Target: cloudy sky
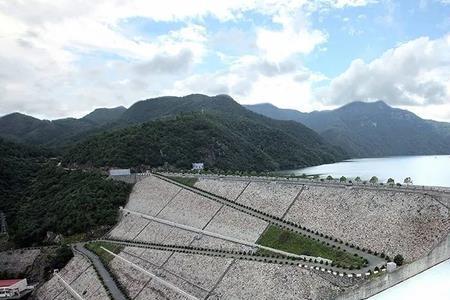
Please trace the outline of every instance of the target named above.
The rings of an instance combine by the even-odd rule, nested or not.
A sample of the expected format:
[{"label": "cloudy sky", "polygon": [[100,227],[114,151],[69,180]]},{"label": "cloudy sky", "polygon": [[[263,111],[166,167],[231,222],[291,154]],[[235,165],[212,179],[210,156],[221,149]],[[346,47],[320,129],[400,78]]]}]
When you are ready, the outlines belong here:
[{"label": "cloudy sky", "polygon": [[394,106],[408,109],[425,118],[450,121],[450,0],[395,1],[385,0],[260,0],[166,0],[162,1],[110,0],[0,0],[0,115],[17,111],[48,119],[72,116],[78,117],[98,107],[128,106],[139,100],[164,95],[185,95],[191,93],[228,94],[242,104],[269,102],[283,108],[292,108],[304,111],[333,108],[355,100],[371,101],[381,99]]}]

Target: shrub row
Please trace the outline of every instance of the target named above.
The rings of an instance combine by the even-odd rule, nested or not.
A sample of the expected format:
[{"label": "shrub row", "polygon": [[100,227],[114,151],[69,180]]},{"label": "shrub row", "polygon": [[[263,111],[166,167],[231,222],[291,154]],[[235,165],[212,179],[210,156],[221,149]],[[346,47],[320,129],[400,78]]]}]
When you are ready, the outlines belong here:
[{"label": "shrub row", "polygon": [[[238,251],[222,249],[215,249],[199,247],[180,245],[164,244],[140,241],[128,240],[109,238],[110,239],[97,240],[100,242],[114,242],[124,244],[132,245],[136,247],[150,248],[162,250],[169,249],[173,251],[184,253],[191,253],[206,252],[206,255],[218,256],[235,255],[249,256],[248,260],[252,260],[251,257],[255,257],[255,260],[269,262],[281,260],[288,261],[292,261],[292,264],[295,264],[295,261],[301,261],[313,263],[350,270],[362,268],[359,266],[350,266],[332,263],[331,264],[327,261],[310,258],[308,259],[303,257],[299,258],[277,255],[270,255],[254,252]],[[97,241],[95,241],[91,241],[87,243],[96,242]]]},{"label": "shrub row", "polygon": [[[191,190],[196,190],[202,193],[195,192],[197,193],[214,201],[218,201],[214,197],[218,198],[227,203],[226,205],[230,206],[240,211],[268,222],[279,226],[282,228],[287,229],[293,232],[292,226],[298,229],[329,240],[336,243],[344,244],[344,241],[333,237],[305,227],[298,224],[294,222],[285,220],[281,218],[267,213],[253,208],[249,206],[234,202],[226,198],[212,193],[204,190],[197,187],[190,187],[169,179],[165,176],[158,173],[154,173],[159,176],[161,179],[184,188],[187,188]],[[377,253],[346,242],[345,245],[360,251],[377,256],[381,255]],[[321,242],[321,240],[311,237],[311,235],[304,234],[303,232],[295,231],[300,234],[316,241]],[[332,245],[330,246],[334,248],[341,249],[339,246]],[[254,213],[249,213],[244,210],[249,210]],[[345,252],[347,250],[343,249],[341,250]],[[201,193],[208,194],[206,195],[202,195]]]}]

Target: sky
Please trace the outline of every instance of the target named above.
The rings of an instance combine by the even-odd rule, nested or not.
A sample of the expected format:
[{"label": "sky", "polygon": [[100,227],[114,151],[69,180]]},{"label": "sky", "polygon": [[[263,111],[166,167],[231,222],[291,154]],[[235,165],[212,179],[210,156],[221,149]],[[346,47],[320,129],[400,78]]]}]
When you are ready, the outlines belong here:
[{"label": "sky", "polygon": [[382,100],[393,106],[410,110],[424,118],[450,122],[450,0],[309,0],[247,0],[167,0],[163,1],[111,0],[0,0],[0,116],[16,111],[42,118],[80,117],[98,107],[129,106],[139,100],[166,95],[182,96],[193,93],[228,94],[241,104],[271,103],[279,107],[305,111],[332,109],[353,101],[369,101]]}]

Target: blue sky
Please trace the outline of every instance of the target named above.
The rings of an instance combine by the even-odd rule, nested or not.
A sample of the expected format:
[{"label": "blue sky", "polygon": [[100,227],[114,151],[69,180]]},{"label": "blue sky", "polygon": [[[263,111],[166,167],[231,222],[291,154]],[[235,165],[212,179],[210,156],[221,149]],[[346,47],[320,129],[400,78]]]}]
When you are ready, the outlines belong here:
[{"label": "blue sky", "polygon": [[228,94],[242,104],[269,102],[280,107],[305,111],[334,108],[355,100],[368,101],[383,100],[391,105],[411,110],[422,117],[450,121],[450,0],[401,1],[381,0],[276,0],[222,1],[192,0],[141,1],[33,0],[27,1],[0,1],[0,115],[18,111],[43,118],[78,117],[98,107],[128,106],[139,100],[164,95],[183,95],[191,93]]}]

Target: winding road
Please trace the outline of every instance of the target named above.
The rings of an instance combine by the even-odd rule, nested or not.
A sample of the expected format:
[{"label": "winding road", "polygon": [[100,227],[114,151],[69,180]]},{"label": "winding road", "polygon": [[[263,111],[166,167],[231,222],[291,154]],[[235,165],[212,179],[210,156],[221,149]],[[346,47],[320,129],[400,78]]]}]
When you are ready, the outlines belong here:
[{"label": "winding road", "polygon": [[127,300],[127,298],[122,292],[116,284],[109,272],[104,266],[100,259],[97,255],[85,248],[83,243],[77,243],[73,248],[80,253],[88,258],[93,264],[99,275],[102,279],[105,286],[110,293],[111,297],[115,300]]}]

